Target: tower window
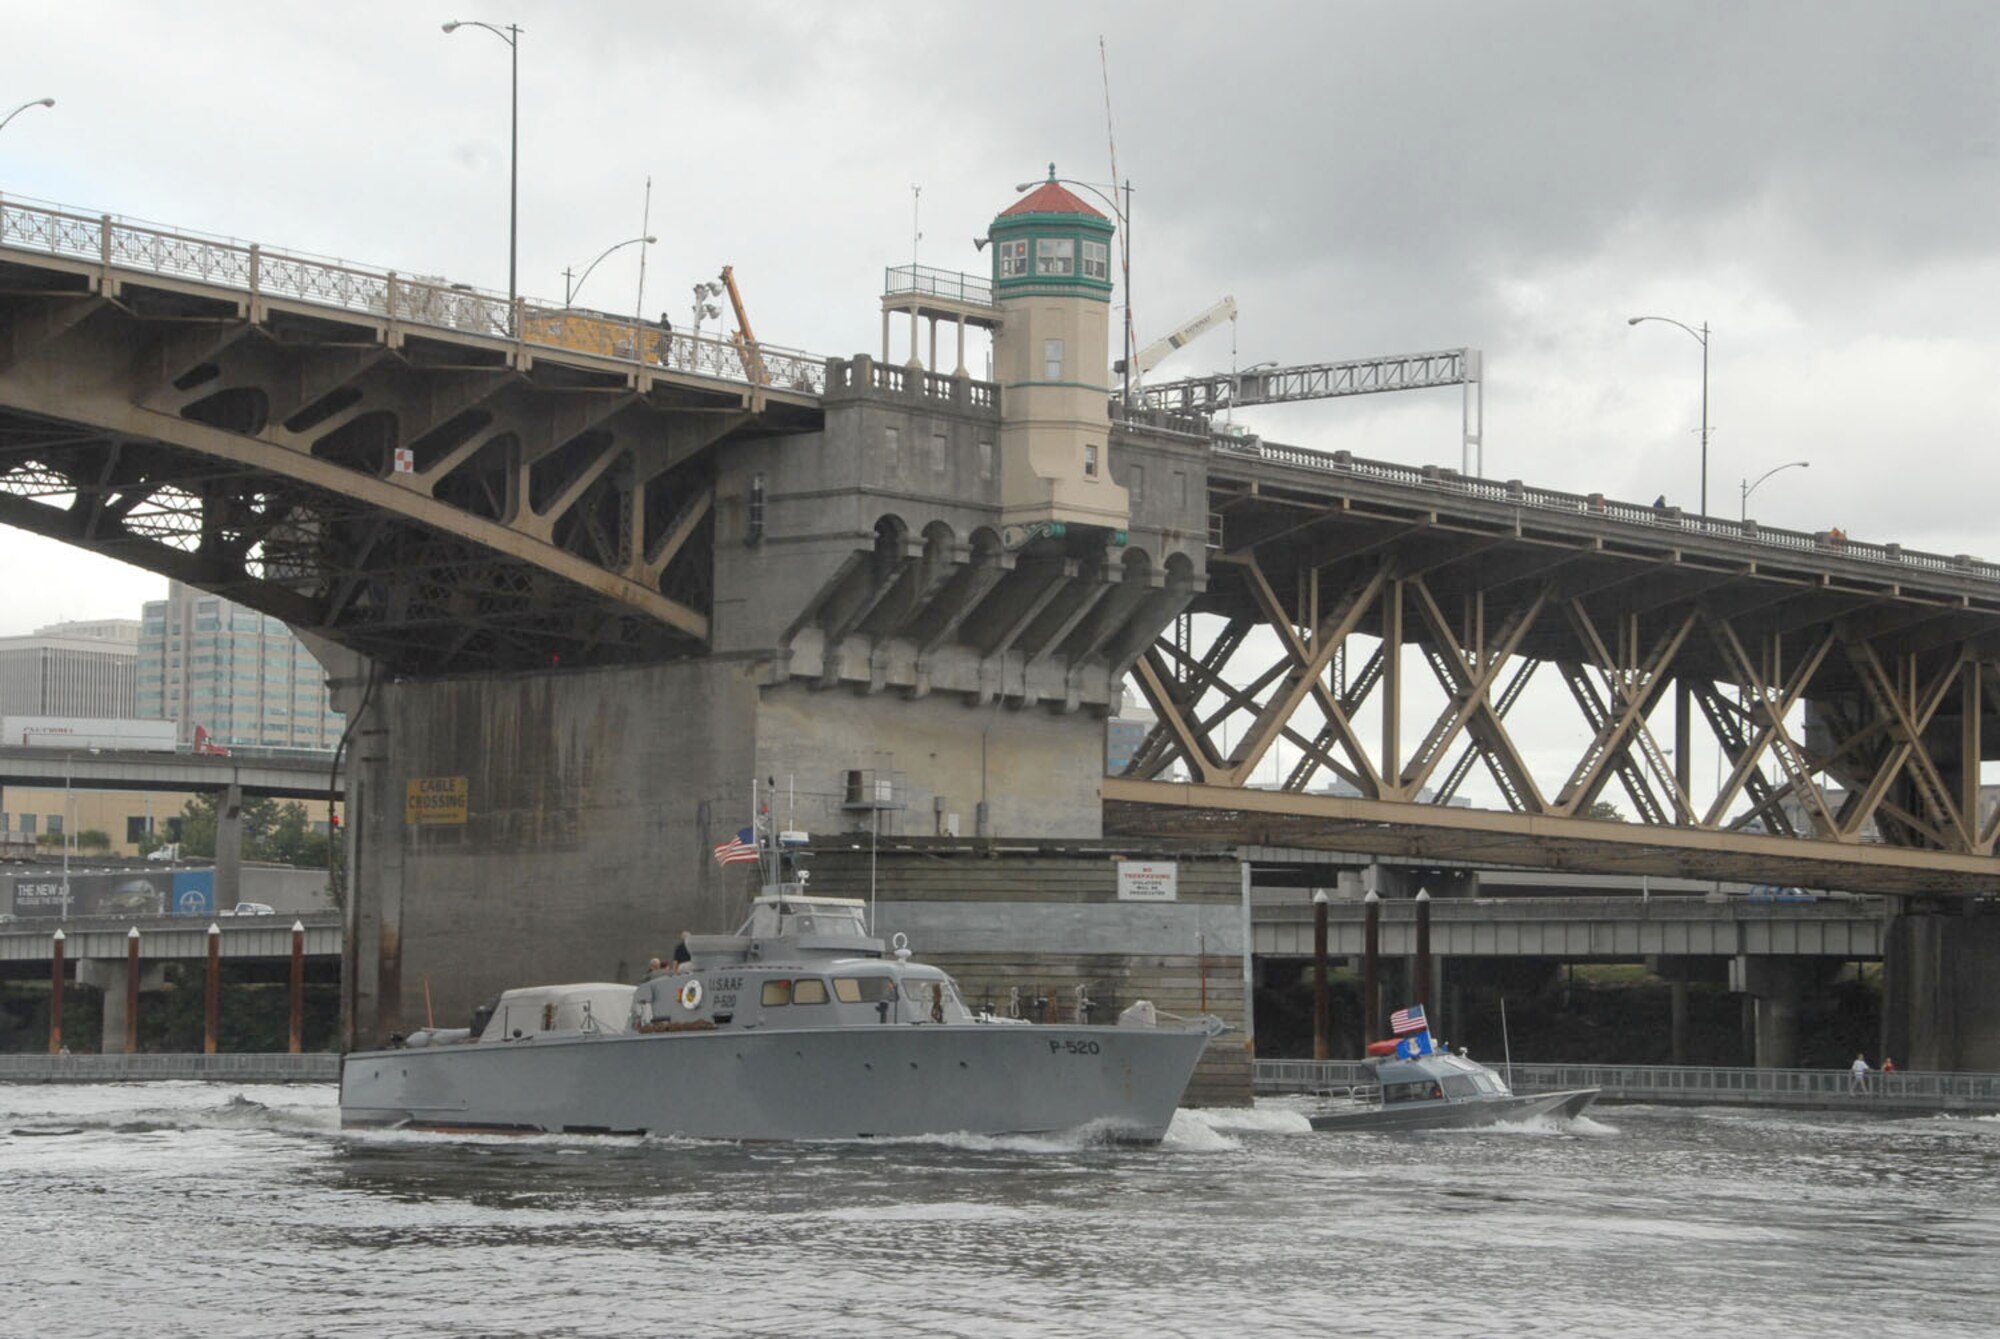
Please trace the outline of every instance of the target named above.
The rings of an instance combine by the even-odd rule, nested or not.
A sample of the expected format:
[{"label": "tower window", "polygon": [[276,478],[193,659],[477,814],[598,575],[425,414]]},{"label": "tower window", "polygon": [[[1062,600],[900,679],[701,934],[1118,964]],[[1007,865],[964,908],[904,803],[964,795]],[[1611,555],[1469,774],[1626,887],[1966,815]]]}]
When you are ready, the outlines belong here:
[{"label": "tower window", "polygon": [[1058,337],[1044,340],[1044,378],[1048,380],[1060,380],[1063,375],[1064,341]]},{"label": "tower window", "polygon": [[998,247],[998,273],[1001,278],[1025,276],[1028,269],[1027,256],[1029,243],[1024,239],[1001,242]]},{"label": "tower window", "polygon": [[1084,473],[1086,477],[1093,478],[1098,477],[1099,467],[1098,445],[1094,444],[1084,444]]},{"label": "tower window", "polygon": [[1108,261],[1108,247],[1107,243],[1084,240],[1082,244],[1082,277],[1104,280],[1109,278]]},{"label": "tower window", "polygon": [[1036,238],[1037,274],[1042,275],[1057,275],[1066,276],[1074,273],[1074,238]]}]

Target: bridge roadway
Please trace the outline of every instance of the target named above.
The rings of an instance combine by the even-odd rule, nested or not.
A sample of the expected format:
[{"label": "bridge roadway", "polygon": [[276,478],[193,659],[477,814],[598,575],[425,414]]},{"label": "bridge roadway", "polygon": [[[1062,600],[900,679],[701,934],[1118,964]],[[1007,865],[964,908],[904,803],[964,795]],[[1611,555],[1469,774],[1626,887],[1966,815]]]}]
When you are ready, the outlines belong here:
[{"label": "bridge roadway", "polygon": [[341,796],[341,778],[328,759],[242,758],[182,753],[74,749],[0,745],[0,785],[97,790],[140,790],[219,794],[234,786],[244,794],[294,800],[323,800]]},{"label": "bridge roadway", "polygon": [[0,925],[0,970],[20,977],[22,965],[38,964],[44,976],[52,959],[53,934],[59,929],[64,933],[64,954],[67,961],[100,960],[126,962],[130,932],[139,931],[141,964],[171,961],[206,961],[209,925],[219,927],[219,954],[225,960],[267,959],[289,960],[292,950],[292,927],[297,923],[305,927],[305,953],[308,958],[341,958],[343,942],[343,918],[339,912],[279,913],[264,915],[201,917],[73,917],[66,921],[47,917],[27,918]]},{"label": "bridge roadway", "polygon": [[[1882,957],[1887,910],[1880,898],[1845,898],[1808,902],[1754,902],[1739,898],[1657,897],[1439,898],[1430,903],[1430,948],[1434,956],[1453,958],[1544,957],[1568,961],[1634,961],[1652,957],[1824,957],[1844,961],[1875,960]],[[1313,958],[1316,913],[1311,902],[1257,902],[1252,913],[1252,952],[1256,957]],[[1365,953],[1364,905],[1354,898],[1328,901],[1328,953],[1332,957],[1359,958]],[[1416,953],[1416,921],[1412,902],[1385,900],[1379,926],[1379,952],[1402,958]]]}]

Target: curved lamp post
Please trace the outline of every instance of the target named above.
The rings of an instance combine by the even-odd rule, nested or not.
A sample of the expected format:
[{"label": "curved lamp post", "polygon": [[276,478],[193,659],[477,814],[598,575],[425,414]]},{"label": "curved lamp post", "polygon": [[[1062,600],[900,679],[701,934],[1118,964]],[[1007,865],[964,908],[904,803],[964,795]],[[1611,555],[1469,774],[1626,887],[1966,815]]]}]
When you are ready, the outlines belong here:
[{"label": "curved lamp post", "polygon": [[1700,513],[1705,519],[1707,513],[1707,467],[1709,434],[1708,411],[1708,374],[1709,328],[1705,321],[1699,330],[1673,318],[1647,315],[1628,318],[1628,325],[1636,325],[1645,321],[1659,321],[1678,327],[1695,339],[1700,344],[1702,351],[1701,464]]},{"label": "curved lamp post", "polygon": [[657,240],[655,236],[648,235],[628,239],[612,245],[594,259],[572,283],[570,279],[571,273],[570,269],[565,269],[565,308],[570,305],[575,294],[600,262],[614,252],[627,246],[638,244],[653,244]]},{"label": "curved lamp post", "polygon": [[503,28],[483,21],[453,21],[442,24],[442,31],[448,35],[461,27],[476,27],[488,31],[507,44],[510,50],[511,76],[510,109],[510,202],[508,306],[510,334],[518,334],[516,317],[518,238],[518,40],[521,30],[517,25],[508,25]]},{"label": "curved lamp post", "polygon": [[1781,464],[1766,471],[1753,481],[1745,479],[1741,486],[1741,499],[1739,513],[1739,525],[1747,519],[1747,498],[1759,486],[1774,474],[1792,468],[1806,468],[1810,466],[1810,460],[1798,460]]},{"label": "curved lamp post", "polygon": [[[1044,180],[1019,183],[1015,188],[1017,193],[1023,193],[1044,184],[1055,183],[1079,187],[1090,191],[1108,206],[1119,223],[1121,244],[1121,280],[1125,289],[1123,342],[1125,367],[1122,397],[1126,405],[1130,403],[1131,366],[1135,356],[1133,341],[1133,319],[1130,288],[1129,247],[1131,186],[1129,180],[1121,186],[1109,184],[1110,194],[1095,184],[1080,180],[1055,176],[1052,163],[1050,174]],[[1114,196],[1122,189],[1126,204],[1121,208]]]},{"label": "curved lamp post", "polygon": [[4,118],[0,118],[0,131],[4,129],[14,118],[24,111],[36,106],[50,108],[55,105],[55,99],[50,96],[26,102],[14,108]]}]

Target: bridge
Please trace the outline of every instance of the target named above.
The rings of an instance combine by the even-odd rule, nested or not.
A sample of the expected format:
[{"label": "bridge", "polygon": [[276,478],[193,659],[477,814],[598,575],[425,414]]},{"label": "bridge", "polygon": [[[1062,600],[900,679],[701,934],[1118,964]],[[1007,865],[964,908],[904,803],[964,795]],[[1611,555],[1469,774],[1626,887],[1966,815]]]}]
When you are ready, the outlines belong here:
[{"label": "bridge", "polygon": [[[1908,1030],[1942,1036],[1922,1010],[1976,1011],[1938,981],[1971,979],[2000,949],[1976,907],[2000,885],[1995,818],[1979,789],[1994,732],[2000,570],[1974,559],[1651,509],[1607,498],[1220,435],[1201,416],[1092,398],[1102,300],[1087,269],[1095,227],[1053,181],[1000,214],[993,235],[1080,228],[1086,270],[1010,268],[910,302],[910,361],[814,357],[467,290],[459,285],[0,199],[0,520],[178,577],[283,618],[325,646],[342,707],[361,722],[347,778],[356,884],[352,1012],[362,1033],[394,1031],[413,1003],[411,967],[442,982],[454,1007],[527,975],[602,973],[604,936],[645,939],[731,919],[743,889],[707,856],[777,791],[788,826],[865,839],[964,834],[991,842],[1104,837],[1166,854],[1189,840],[1830,886],[1899,898],[1889,956],[1910,979]],[[994,329],[998,383],[925,370],[915,331],[930,319]],[[1130,675],[1159,723],[1123,776],[1104,778],[1102,726]],[[427,782],[468,799],[441,819],[405,801]],[[1998,1018],[1964,1032],[1962,1066],[2000,1044]],[[1574,723],[1585,742],[1554,772],[1542,769]],[[1084,337],[1038,328],[1064,302]],[[1048,380],[1069,339],[1085,360]],[[1420,380],[1466,379],[1447,359]],[[1601,821],[1611,795],[1636,821]]]}]

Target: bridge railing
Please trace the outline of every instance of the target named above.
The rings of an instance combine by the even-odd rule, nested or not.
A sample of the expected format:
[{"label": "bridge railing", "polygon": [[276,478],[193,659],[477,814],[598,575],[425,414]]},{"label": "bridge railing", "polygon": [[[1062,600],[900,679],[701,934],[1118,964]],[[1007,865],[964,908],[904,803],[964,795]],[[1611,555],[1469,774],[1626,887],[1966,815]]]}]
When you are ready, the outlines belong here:
[{"label": "bridge railing", "polygon": [[523,344],[566,349],[738,383],[765,385],[817,395],[824,392],[824,358],[788,348],[669,333],[654,324],[519,299],[511,309],[507,296],[431,276],[412,276],[327,258],[270,250],[257,243],[168,229],[107,214],[91,215],[36,201],[0,197],[0,246],[89,261],[99,266],[200,282],[262,296],[284,297],[334,309],[378,316],[407,324],[506,340],[517,328]]},{"label": "bridge railing", "polygon": [[1257,459],[1318,473],[1341,474],[1402,486],[1427,489],[1514,507],[1593,516],[1659,530],[1668,530],[1773,548],[1953,574],[2000,583],[2000,565],[1964,554],[1945,555],[1907,549],[1897,544],[1856,541],[1837,528],[1816,532],[1798,532],[1762,526],[1755,521],[1691,515],[1679,508],[1622,502],[1597,493],[1581,494],[1466,476],[1457,470],[1436,466],[1418,467],[1357,457],[1344,450],[1331,452],[1266,442],[1256,436],[1211,432],[1212,449],[1219,455]]},{"label": "bridge railing", "polygon": [[883,293],[887,296],[912,293],[949,299],[966,303],[989,306],[995,305],[991,283],[985,278],[964,273],[916,265],[886,267]]},{"label": "bridge railing", "polygon": [[[1625,1101],[1784,1106],[1852,1105],[1863,1110],[1868,1103],[1926,1109],[2000,1112],[2000,1073],[1901,1071],[1888,1074],[1870,1073],[1858,1088],[1849,1070],[1689,1066],[1604,1065],[1516,1062],[1509,1066],[1487,1062],[1507,1074],[1514,1091],[1525,1094],[1580,1088],[1598,1088],[1602,1097]],[[1371,1071],[1360,1061],[1255,1060],[1254,1085],[1259,1094],[1316,1093],[1346,1096],[1374,1082]]]}]

